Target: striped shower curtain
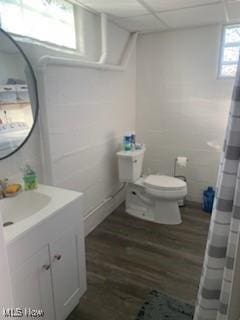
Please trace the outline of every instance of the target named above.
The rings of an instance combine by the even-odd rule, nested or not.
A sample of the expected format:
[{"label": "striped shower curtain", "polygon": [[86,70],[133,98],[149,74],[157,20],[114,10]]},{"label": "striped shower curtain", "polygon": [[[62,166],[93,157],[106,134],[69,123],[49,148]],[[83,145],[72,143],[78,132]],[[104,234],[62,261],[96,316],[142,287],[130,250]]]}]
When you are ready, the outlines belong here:
[{"label": "striped shower curtain", "polygon": [[[223,150],[220,163],[216,192],[216,197],[211,221],[204,262],[197,302],[195,311],[194,320],[231,320],[228,316],[231,290],[233,281],[233,273],[238,241],[240,234],[240,137],[240,61],[234,87],[228,123]],[[240,282],[239,284],[239,293],[240,291]],[[240,300],[239,302],[239,310],[240,308]]]}]

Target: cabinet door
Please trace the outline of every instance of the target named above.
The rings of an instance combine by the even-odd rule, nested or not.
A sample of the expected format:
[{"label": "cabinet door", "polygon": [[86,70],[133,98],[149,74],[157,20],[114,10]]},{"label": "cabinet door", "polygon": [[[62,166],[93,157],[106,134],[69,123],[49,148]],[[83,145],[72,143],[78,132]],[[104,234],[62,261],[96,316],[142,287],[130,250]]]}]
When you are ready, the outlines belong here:
[{"label": "cabinet door", "polygon": [[30,318],[28,314],[29,310],[41,310],[44,312],[44,316],[40,319],[49,320],[53,320],[55,319],[53,303],[52,287],[51,282],[51,273],[50,264],[49,251],[48,247],[45,247],[33,256],[23,265],[12,275],[13,293],[14,307],[23,308],[24,316],[20,319],[28,319]]},{"label": "cabinet door", "polygon": [[52,270],[53,288],[55,304],[56,318],[57,320],[61,320],[65,319],[78,303],[81,295],[80,283],[79,270],[79,262],[78,257],[79,253],[78,248],[78,236],[71,230],[63,235],[63,236],[56,241],[50,244],[50,252],[52,264]]}]

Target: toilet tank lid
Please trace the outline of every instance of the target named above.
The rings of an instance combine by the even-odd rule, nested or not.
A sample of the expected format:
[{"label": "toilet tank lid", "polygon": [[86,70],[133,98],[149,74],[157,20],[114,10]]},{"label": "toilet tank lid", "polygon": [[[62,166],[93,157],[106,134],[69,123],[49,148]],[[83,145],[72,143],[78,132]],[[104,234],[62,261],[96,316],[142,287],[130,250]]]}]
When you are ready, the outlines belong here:
[{"label": "toilet tank lid", "polygon": [[144,154],[145,150],[145,148],[139,150],[135,150],[125,151],[124,150],[117,152],[117,156],[120,158],[135,158],[143,154]]},{"label": "toilet tank lid", "polygon": [[151,188],[160,189],[172,190],[181,189],[185,187],[186,187],[186,182],[185,182],[182,180],[174,177],[163,175],[148,175],[144,181],[144,185],[147,187]]}]

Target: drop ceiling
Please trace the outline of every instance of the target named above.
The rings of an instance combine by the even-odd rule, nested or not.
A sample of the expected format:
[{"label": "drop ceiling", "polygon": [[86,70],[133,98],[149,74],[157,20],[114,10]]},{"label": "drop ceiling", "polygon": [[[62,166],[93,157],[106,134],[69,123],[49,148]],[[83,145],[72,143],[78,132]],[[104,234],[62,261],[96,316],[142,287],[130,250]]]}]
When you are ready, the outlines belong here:
[{"label": "drop ceiling", "polygon": [[160,31],[179,28],[200,26],[219,23],[223,24],[232,23],[240,23],[240,0],[75,0],[86,8],[98,13],[104,13],[108,14],[109,18],[118,25],[130,31],[150,32],[155,31]]}]

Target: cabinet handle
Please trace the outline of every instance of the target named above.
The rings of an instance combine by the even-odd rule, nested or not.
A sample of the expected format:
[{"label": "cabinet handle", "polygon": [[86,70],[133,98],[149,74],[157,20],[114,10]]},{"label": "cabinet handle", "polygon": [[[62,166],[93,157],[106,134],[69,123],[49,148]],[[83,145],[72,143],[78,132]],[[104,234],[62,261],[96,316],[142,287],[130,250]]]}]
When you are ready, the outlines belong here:
[{"label": "cabinet handle", "polygon": [[61,261],[62,256],[59,254],[55,255],[54,254],[54,259],[59,261],[60,259]]},{"label": "cabinet handle", "polygon": [[46,265],[48,264],[44,265],[43,266],[42,268],[47,271],[48,270],[50,269],[51,265],[50,264]]}]

